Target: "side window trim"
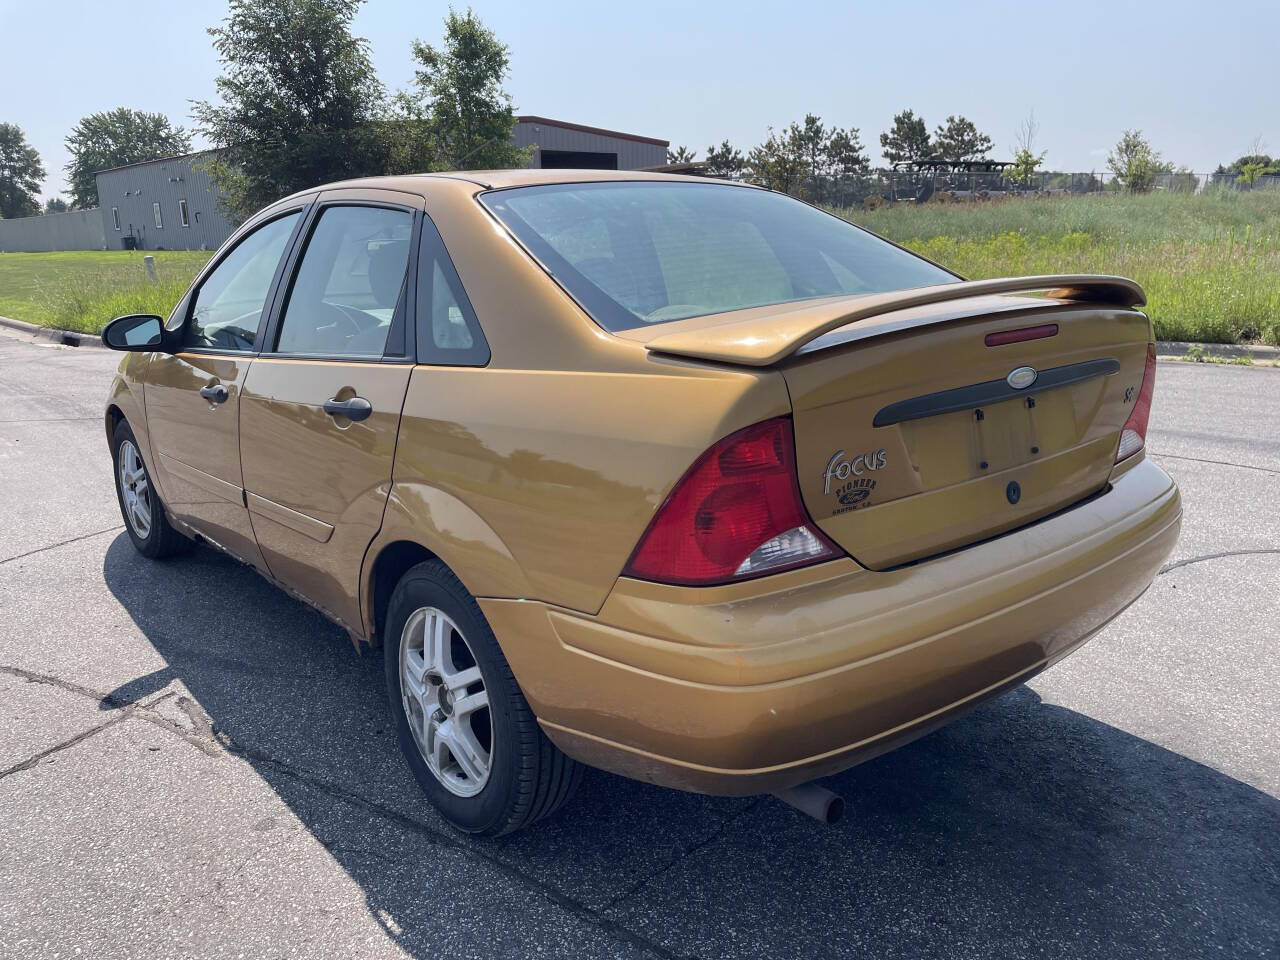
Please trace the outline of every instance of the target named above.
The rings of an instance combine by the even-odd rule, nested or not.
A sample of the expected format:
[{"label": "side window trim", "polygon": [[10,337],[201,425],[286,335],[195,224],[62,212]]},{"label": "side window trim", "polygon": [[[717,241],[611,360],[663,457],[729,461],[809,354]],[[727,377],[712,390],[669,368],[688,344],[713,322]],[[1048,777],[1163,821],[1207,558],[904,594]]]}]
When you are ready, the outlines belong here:
[{"label": "side window trim", "polygon": [[302,203],[275,211],[271,215],[249,225],[232,238],[205,267],[186,295],[180,323],[173,329],[185,332],[200,291],[207,279],[238,246],[253,233],[275,221],[294,214],[300,214],[273,276],[264,305],[263,314],[269,322],[260,322],[252,350],[238,351],[208,347],[184,346],[181,352],[188,353],[242,356],[259,354],[263,348],[265,331],[273,314],[282,277],[286,275],[286,267],[291,263],[299,238],[311,215],[315,204],[312,196]]},{"label": "side window trim", "polygon": [[[491,350],[470,300],[442,236],[429,215],[424,214],[418,253],[413,259],[417,275],[413,279],[418,296],[414,323],[409,325],[414,332],[413,356],[418,364],[438,366],[487,366],[491,359]],[[432,266],[438,261],[443,275],[475,341],[469,349],[443,350],[435,347],[431,313],[433,300],[431,288],[434,282]]]},{"label": "side window trim", "polygon": [[[405,319],[414,315],[416,279],[416,257],[410,256],[406,271],[406,278],[388,336],[388,347],[380,357],[281,352],[276,351],[280,327],[291,290],[310,240],[321,216],[326,209],[345,206],[390,208],[410,213],[413,219],[409,243],[410,251],[418,249],[422,212],[415,206],[389,198],[339,197],[314,202],[295,236],[274,287],[268,321],[260,328],[256,351],[259,356],[364,363],[411,363],[413,355],[413,345],[405,336],[406,329],[414,326]],[[404,352],[389,352],[396,339],[404,341]]]}]

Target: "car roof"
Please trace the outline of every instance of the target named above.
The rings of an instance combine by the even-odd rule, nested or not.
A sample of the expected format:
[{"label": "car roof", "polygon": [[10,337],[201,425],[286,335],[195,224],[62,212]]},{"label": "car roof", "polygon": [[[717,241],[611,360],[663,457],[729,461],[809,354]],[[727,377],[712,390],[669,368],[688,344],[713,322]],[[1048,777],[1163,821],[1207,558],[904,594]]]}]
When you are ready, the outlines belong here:
[{"label": "car roof", "polygon": [[735,183],[730,181],[704,177],[652,172],[640,170],[542,169],[483,170],[430,173],[364,178],[330,183],[304,192],[308,193],[319,190],[345,188],[385,189],[414,193],[421,193],[432,180],[464,181],[485,189],[496,189],[526,185],[603,182],[650,181],[706,183]]}]

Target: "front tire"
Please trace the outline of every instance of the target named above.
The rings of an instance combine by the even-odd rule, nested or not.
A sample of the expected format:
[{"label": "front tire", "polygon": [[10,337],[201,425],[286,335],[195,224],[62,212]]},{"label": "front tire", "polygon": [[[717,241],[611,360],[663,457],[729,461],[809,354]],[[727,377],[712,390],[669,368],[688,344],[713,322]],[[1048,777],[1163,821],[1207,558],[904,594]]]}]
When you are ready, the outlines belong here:
[{"label": "front tire", "polygon": [[138,552],[151,559],[160,559],[190,550],[193,543],[170,525],[163,505],[155,489],[141,456],[137,441],[127,421],[120,420],[115,427],[112,444],[113,466],[117,496],[126,531]]},{"label": "front tire", "polygon": [[413,773],[430,801],[449,822],[464,832],[488,836],[507,834],[554,812],[569,799],[581,781],[583,767],[560,752],[542,733],[478,604],[448,567],[436,559],[411,568],[396,587],[389,602],[384,647],[387,688],[401,747]]}]

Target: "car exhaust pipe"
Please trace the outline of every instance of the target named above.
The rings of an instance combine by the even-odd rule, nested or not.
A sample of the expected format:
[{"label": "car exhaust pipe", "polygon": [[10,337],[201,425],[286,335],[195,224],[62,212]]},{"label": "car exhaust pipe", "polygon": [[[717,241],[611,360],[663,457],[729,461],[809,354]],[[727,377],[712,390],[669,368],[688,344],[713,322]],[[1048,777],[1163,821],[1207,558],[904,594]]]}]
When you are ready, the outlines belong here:
[{"label": "car exhaust pipe", "polygon": [[813,782],[808,782],[789,788],[773,792],[773,796],[803,813],[826,825],[833,825],[841,819],[844,811],[844,801],[839,795]]}]

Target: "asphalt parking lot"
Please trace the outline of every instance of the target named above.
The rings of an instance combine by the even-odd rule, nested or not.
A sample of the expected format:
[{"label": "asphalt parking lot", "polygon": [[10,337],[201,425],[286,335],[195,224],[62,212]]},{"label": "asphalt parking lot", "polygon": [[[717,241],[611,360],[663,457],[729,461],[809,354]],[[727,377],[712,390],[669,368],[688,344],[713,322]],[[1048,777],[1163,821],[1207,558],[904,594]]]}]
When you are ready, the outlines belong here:
[{"label": "asphalt parking lot", "polygon": [[1280,957],[1280,423],[1280,370],[1160,363],[1149,450],[1183,487],[1186,513],[1180,546],[1150,591],[1092,643],[1036,680],[922,740],[828,781],[848,801],[845,821],[825,828],[771,799],[718,799],[679,794],[590,772],[577,799],[553,820],[502,841],[473,841],[451,831],[423,801],[388,731],[380,652],[357,654],[343,633],[242,567],[206,548],[162,566],[136,556],[120,525],[100,414],[116,357],[99,349],[59,347],[0,330],[0,482],[7,491],[0,533],[0,955],[7,957],[494,957]]}]

